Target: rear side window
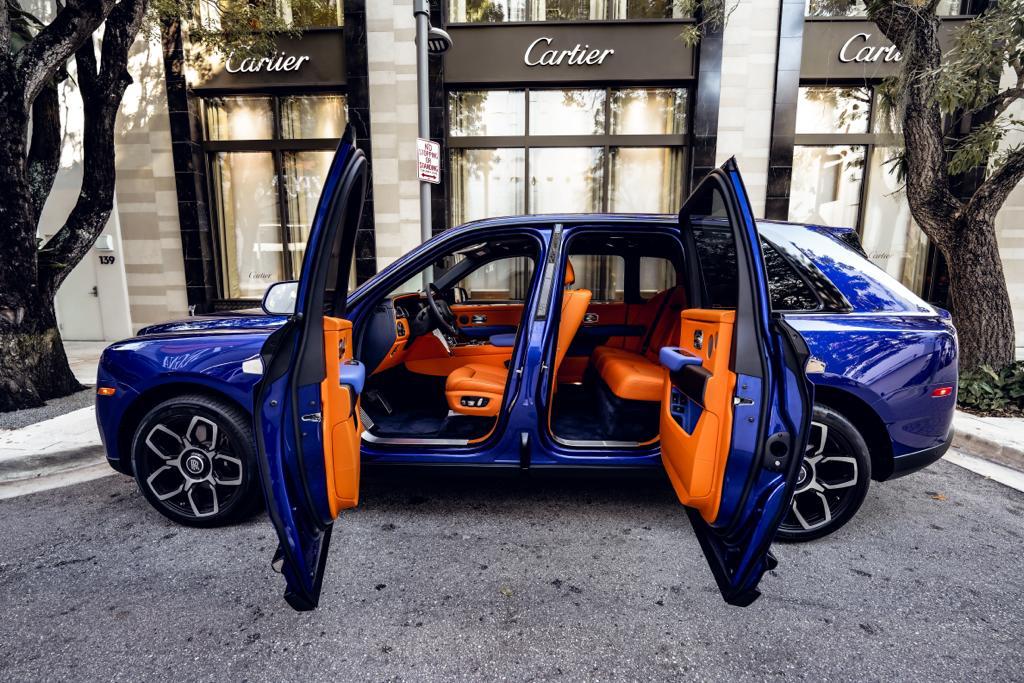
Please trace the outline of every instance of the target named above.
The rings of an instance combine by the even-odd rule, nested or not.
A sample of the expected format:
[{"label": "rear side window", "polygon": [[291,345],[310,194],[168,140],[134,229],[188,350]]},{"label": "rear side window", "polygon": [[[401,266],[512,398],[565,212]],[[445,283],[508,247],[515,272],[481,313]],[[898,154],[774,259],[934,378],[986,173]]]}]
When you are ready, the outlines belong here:
[{"label": "rear side window", "polygon": [[620,302],[624,300],[624,289],[625,285],[624,270],[624,259],[617,255],[593,254],[572,254],[569,258],[574,270],[576,288],[589,289],[592,293],[592,302]]},{"label": "rear side window", "polygon": [[771,302],[771,306],[774,311],[811,311],[820,309],[820,303],[804,279],[798,274],[790,263],[770,244],[762,238],[761,242],[768,278],[768,285]]},{"label": "rear side window", "polygon": [[[731,230],[718,228],[694,227],[694,237],[702,272],[712,308],[733,309],[737,307],[737,288],[736,277],[737,269],[735,244]],[[768,286],[772,309],[776,311],[802,311],[817,310],[821,307],[819,301],[805,281],[773,246],[762,239],[762,247],[768,278]]]},{"label": "rear side window", "polygon": [[659,293],[676,286],[678,279],[676,269],[672,261],[666,258],[645,256],[639,258],[639,280],[640,296],[644,301],[649,300]]}]

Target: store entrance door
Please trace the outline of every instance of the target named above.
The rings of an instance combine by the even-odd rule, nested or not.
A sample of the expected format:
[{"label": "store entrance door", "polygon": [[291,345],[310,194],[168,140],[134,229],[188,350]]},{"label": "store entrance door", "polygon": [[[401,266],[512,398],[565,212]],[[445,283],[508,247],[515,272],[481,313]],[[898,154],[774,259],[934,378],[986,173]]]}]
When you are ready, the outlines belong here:
[{"label": "store entrance door", "polygon": [[58,291],[55,300],[58,323],[62,338],[68,341],[102,341],[106,340],[100,301],[101,292],[97,276],[97,250],[93,247],[68,276]]}]

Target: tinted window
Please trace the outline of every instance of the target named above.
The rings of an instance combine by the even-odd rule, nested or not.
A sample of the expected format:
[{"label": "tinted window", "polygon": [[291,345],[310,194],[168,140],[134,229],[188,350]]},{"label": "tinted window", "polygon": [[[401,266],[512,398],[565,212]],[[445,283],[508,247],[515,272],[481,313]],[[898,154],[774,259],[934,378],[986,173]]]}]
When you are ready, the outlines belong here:
[{"label": "tinted window", "polygon": [[794,311],[815,310],[819,309],[819,302],[810,288],[804,280],[774,247],[762,239],[762,247],[768,278],[768,285],[772,309],[778,311]]},{"label": "tinted window", "polygon": [[[737,271],[736,252],[732,232],[726,229],[695,227],[694,235],[702,272],[712,308],[734,309],[737,305],[736,277]],[[762,240],[762,250],[766,265],[772,310],[783,311],[817,310],[821,305],[808,285],[774,247]]]}]

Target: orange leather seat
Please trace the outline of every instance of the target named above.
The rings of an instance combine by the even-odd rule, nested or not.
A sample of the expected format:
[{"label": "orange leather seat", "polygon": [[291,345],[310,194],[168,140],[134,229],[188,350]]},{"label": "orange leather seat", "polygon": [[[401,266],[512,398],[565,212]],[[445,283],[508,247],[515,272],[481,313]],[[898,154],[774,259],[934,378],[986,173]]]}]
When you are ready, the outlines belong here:
[{"label": "orange leather seat", "polygon": [[626,400],[649,401],[661,401],[665,373],[657,360],[661,346],[678,345],[681,314],[684,296],[682,288],[673,288],[659,293],[651,302],[658,307],[660,313],[652,323],[653,327],[645,343],[646,347],[643,354],[617,347],[598,346],[592,355],[592,363],[602,379],[616,396]]},{"label": "orange leather seat", "polygon": [[[447,378],[445,392],[450,409],[458,413],[468,415],[494,416],[498,414],[508,377],[508,369],[475,364],[468,364],[452,372]],[[551,375],[556,378],[558,369],[573,338],[581,325],[591,298],[591,292],[585,289],[573,290],[566,289],[563,294],[555,361]],[[565,287],[571,286],[576,280],[571,262],[566,262]]]}]

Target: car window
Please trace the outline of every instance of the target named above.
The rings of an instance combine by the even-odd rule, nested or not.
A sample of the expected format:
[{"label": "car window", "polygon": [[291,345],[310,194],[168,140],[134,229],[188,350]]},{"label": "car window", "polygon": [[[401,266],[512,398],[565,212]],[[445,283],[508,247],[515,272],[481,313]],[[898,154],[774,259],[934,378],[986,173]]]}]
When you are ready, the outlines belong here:
[{"label": "car window", "polygon": [[569,258],[574,270],[576,288],[589,289],[592,293],[591,301],[598,302],[620,302],[624,300],[625,276],[624,259],[619,255],[596,254],[572,254]]},{"label": "car window", "polygon": [[735,309],[737,305],[737,284],[736,280],[737,266],[736,249],[732,231],[726,228],[693,226],[693,233],[701,269],[711,308]]},{"label": "car window", "polygon": [[762,239],[762,252],[764,256],[768,279],[768,285],[772,309],[776,311],[804,311],[819,310],[820,302],[806,282],[786,259],[769,243]]},{"label": "car window", "polygon": [[483,302],[490,301],[513,302],[522,302],[526,299],[533,272],[533,261],[530,257],[517,256],[491,261],[472,271],[458,282],[456,286],[465,290],[466,295],[465,302]]}]

